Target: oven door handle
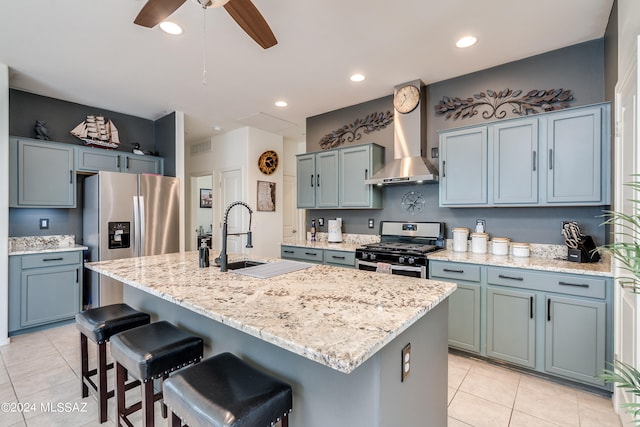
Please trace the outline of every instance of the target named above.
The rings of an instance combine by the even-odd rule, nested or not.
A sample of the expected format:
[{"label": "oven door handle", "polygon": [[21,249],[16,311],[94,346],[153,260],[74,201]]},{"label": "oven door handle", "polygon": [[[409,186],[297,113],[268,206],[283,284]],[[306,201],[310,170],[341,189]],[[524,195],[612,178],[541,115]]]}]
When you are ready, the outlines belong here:
[{"label": "oven door handle", "polygon": [[[402,265],[390,264],[391,266],[391,270],[417,272],[421,272],[423,267],[419,266],[406,266]],[[378,263],[379,262],[374,262],[359,260],[357,260],[358,265],[362,265],[372,267],[377,267]]]}]

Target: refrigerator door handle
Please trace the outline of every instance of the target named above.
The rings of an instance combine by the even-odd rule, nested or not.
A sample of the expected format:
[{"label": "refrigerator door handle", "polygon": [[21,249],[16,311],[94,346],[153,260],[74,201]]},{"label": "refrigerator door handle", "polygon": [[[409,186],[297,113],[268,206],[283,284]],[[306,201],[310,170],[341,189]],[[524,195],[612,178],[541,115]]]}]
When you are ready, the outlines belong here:
[{"label": "refrigerator door handle", "polygon": [[132,242],[133,250],[133,256],[140,256],[140,250],[139,252],[141,234],[140,225],[139,196],[133,196],[133,244]]},{"label": "refrigerator door handle", "polygon": [[138,256],[142,256],[146,255],[145,250],[145,226],[146,228],[145,219],[145,209],[144,196],[138,196],[139,200],[139,216],[138,218],[140,226],[139,228],[140,230],[139,251]]}]

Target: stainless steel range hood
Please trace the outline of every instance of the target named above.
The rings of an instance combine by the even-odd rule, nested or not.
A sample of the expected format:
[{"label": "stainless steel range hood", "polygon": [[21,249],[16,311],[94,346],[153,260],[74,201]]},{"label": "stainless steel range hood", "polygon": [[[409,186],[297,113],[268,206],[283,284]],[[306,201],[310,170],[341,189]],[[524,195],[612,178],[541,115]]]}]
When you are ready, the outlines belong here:
[{"label": "stainless steel range hood", "polygon": [[404,114],[397,112],[394,108],[394,160],[388,163],[369,179],[365,180],[365,184],[379,185],[415,183],[433,183],[438,182],[438,174],[428,163],[423,156],[423,150],[426,150],[426,113],[425,90],[424,85],[419,79],[395,87],[394,93],[399,88],[408,84],[414,85],[420,88],[421,98],[419,105],[411,112]]}]

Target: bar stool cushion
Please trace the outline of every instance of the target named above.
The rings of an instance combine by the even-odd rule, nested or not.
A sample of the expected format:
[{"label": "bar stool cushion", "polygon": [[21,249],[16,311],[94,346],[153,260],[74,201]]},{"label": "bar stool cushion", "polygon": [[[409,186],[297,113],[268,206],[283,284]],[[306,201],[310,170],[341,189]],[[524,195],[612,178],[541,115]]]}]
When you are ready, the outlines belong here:
[{"label": "bar stool cushion", "polygon": [[163,393],[165,404],[190,427],[210,426],[221,427],[241,427],[268,426],[275,422],[292,409],[292,389],[290,385],[252,367],[231,353],[222,353],[178,372],[163,382]]},{"label": "bar stool cushion", "polygon": [[166,321],[157,322],[131,329],[113,336],[110,341],[112,357],[136,378],[144,381],[159,377],[181,367],[201,359],[203,352],[203,339],[193,335],[181,329]]},{"label": "bar stool cushion", "polygon": [[110,337],[120,332],[136,327],[150,323],[150,316],[146,313],[138,311],[125,304],[121,303],[90,309],[76,314],[76,327],[82,334],[98,344],[108,341]]}]

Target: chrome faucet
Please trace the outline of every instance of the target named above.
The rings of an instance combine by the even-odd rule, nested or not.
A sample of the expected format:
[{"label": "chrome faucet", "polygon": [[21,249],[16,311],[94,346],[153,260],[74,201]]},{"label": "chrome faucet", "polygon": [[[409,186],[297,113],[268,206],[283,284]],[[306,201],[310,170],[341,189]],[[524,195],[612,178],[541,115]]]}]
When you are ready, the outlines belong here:
[{"label": "chrome faucet", "polygon": [[[230,204],[225,211],[222,233],[222,246],[220,256],[214,260],[216,265],[220,266],[220,271],[225,272],[227,271],[227,237],[230,235],[247,235],[246,248],[252,248],[252,242],[251,221],[253,212],[247,203],[241,201],[237,201]],[[230,211],[233,207],[238,205],[243,206],[249,211],[249,231],[242,233],[228,233],[227,229],[228,225],[228,216]]]}]

